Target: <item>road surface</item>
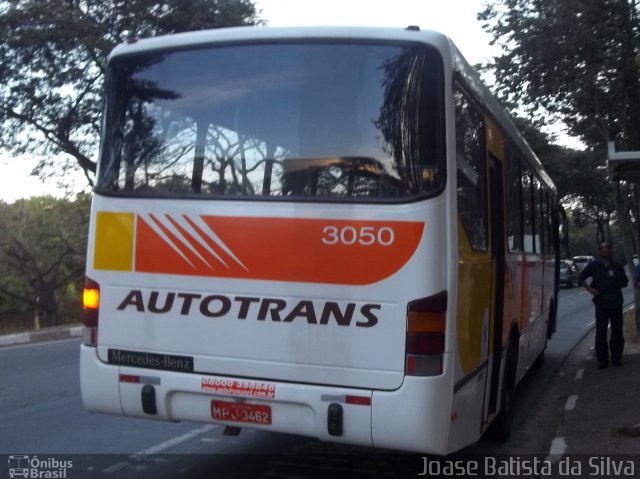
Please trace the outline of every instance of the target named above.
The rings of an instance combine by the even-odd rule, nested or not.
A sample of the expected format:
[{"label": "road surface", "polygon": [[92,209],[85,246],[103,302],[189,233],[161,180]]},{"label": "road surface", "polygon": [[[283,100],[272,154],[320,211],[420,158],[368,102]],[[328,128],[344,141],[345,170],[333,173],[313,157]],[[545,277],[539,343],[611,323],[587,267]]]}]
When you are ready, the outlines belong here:
[{"label": "road surface", "polygon": [[[66,477],[152,477],[232,477],[280,477],[293,474],[302,477],[322,477],[343,472],[354,476],[371,473],[379,477],[404,477],[403,472],[415,477],[420,469],[421,457],[386,451],[379,451],[321,443],[314,439],[246,430],[236,437],[222,436],[223,428],[213,425],[189,423],[168,423],[91,414],[83,409],[79,393],[78,339],[12,347],[0,349],[0,360],[3,370],[0,386],[0,422],[3,432],[0,436],[0,455],[61,455],[76,461]],[[495,443],[485,439],[461,452],[465,454],[546,454],[556,427],[558,407],[565,399],[554,396],[553,381],[562,375],[563,361],[594,325],[594,311],[588,295],[582,288],[561,289],[558,331],[547,347],[544,366],[528,375],[518,388],[513,432],[509,443]],[[631,300],[629,287],[625,295]]]}]

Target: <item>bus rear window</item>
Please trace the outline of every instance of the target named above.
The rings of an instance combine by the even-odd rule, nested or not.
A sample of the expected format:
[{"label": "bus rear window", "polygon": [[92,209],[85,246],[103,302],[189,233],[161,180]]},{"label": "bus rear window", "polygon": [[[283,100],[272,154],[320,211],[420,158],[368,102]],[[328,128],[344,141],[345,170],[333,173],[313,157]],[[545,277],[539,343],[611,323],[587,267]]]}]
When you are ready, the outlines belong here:
[{"label": "bus rear window", "polygon": [[97,192],[128,195],[249,198],[386,200],[434,194],[444,187],[444,117],[442,62],[436,50],[423,46],[387,44],[288,43],[240,45],[168,51],[112,58],[108,69],[105,118]]}]

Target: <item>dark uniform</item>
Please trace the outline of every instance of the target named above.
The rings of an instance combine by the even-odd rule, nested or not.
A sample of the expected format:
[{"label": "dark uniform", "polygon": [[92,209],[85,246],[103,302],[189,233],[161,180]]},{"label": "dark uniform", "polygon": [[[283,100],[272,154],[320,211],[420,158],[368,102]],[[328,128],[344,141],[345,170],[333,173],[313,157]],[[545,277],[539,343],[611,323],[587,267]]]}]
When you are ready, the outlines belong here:
[{"label": "dark uniform", "polygon": [[[612,365],[619,365],[624,347],[622,305],[623,307],[623,297],[621,289],[628,285],[628,279],[623,267],[619,263],[612,261],[606,266],[599,259],[591,262],[581,271],[577,280],[581,282],[590,277],[592,278],[591,287],[596,289],[600,292],[592,298],[596,311],[596,331],[595,346],[596,354],[600,367],[608,367],[610,350]],[[611,324],[611,335],[608,349],[607,344],[607,328],[610,320]]]}]

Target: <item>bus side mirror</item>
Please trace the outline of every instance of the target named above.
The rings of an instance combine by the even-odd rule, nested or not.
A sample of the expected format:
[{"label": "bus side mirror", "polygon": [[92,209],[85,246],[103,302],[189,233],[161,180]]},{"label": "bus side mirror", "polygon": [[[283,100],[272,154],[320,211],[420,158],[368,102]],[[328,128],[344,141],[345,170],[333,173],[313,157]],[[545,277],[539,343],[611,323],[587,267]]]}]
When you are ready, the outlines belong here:
[{"label": "bus side mirror", "polygon": [[559,205],[558,207],[559,211],[559,237],[560,243],[564,248],[568,250],[569,244],[569,230],[568,219],[563,207]]},{"label": "bus side mirror", "polygon": [[565,248],[568,247],[569,241],[568,228],[566,224],[561,224],[560,227],[560,241],[561,245],[565,247]]}]

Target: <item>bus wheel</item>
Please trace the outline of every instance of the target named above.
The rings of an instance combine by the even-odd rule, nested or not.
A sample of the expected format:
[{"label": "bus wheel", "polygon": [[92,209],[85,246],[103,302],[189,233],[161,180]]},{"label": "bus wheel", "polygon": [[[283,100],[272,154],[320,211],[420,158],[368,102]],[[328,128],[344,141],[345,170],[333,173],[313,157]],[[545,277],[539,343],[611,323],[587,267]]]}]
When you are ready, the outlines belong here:
[{"label": "bus wheel", "polygon": [[534,369],[540,369],[544,365],[545,353],[546,349],[546,345],[545,343],[545,348],[543,349],[535,360],[532,365]]},{"label": "bus wheel", "polygon": [[514,350],[518,351],[511,341],[508,351],[501,395],[501,409],[496,417],[490,427],[490,437],[495,440],[502,441],[508,440],[510,434],[513,418],[513,404],[515,391],[516,361]]},{"label": "bus wheel", "polygon": [[556,306],[553,300],[550,305],[548,318],[547,335],[547,339],[551,339],[556,329],[556,325],[557,315]]}]

